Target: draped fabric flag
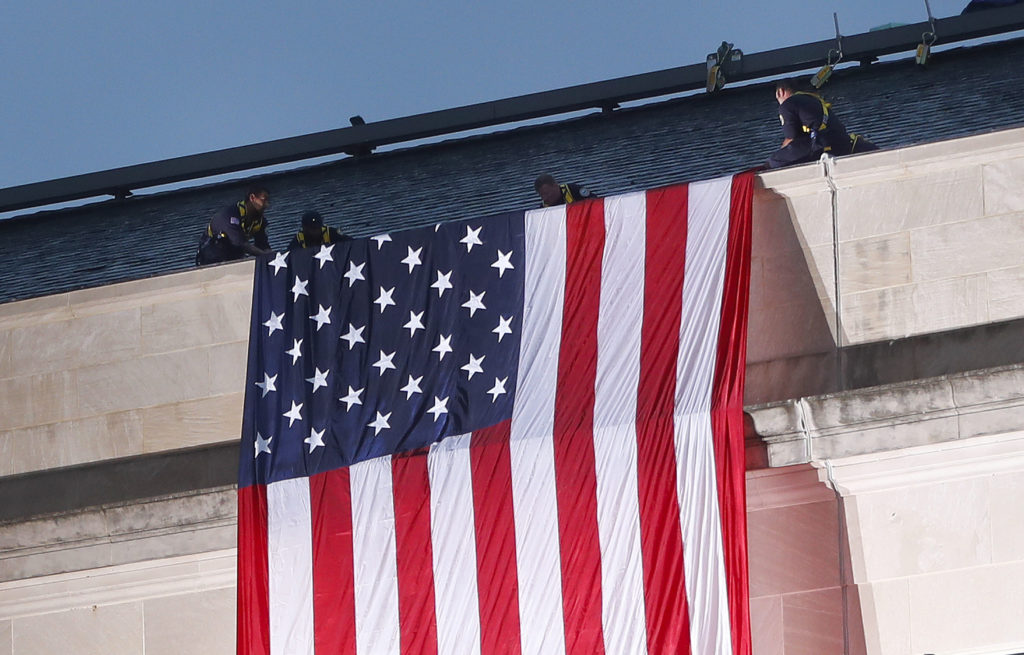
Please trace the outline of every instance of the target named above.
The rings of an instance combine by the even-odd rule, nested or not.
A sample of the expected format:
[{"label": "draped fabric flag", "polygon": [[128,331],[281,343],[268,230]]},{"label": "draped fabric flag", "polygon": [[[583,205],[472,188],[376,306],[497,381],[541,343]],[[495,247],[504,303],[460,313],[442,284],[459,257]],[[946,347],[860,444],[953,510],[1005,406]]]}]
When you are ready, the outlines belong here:
[{"label": "draped fabric flag", "polygon": [[240,469],[238,531],[238,653],[242,655],[323,654],[586,654],[749,654],[742,411],[753,175],[744,175],[418,229],[260,259],[256,264]]}]

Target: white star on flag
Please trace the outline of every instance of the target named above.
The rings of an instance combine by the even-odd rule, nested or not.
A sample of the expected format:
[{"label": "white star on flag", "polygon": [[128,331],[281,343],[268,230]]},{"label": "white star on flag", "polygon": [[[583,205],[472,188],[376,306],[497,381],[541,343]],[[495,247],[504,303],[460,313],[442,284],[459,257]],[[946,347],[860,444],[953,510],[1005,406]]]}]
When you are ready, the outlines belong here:
[{"label": "white star on flag", "polygon": [[387,306],[392,306],[396,304],[392,297],[395,287],[386,290],[382,287],[380,287],[380,296],[373,302],[380,305],[380,313],[383,314]]},{"label": "white star on flag", "polygon": [[278,375],[271,376],[264,372],[264,381],[255,383],[262,391],[262,397],[266,397],[269,392],[276,392],[277,390],[275,384]]},{"label": "white star on flag", "polygon": [[438,298],[442,297],[445,290],[453,288],[453,286],[450,282],[452,271],[442,274],[440,270],[437,270],[437,280],[430,287],[438,289]]},{"label": "white star on flag", "polygon": [[421,247],[414,251],[409,245],[407,257],[400,261],[409,266],[409,273],[412,273],[415,267],[422,264],[420,257],[423,248]]},{"label": "white star on flag", "polygon": [[435,423],[437,421],[441,414],[447,414],[448,412],[447,407],[448,397],[441,399],[434,395],[434,403],[432,408],[428,410],[428,413],[433,414]]},{"label": "white star on flag", "polygon": [[473,375],[477,373],[482,373],[483,369],[480,365],[485,358],[485,355],[477,358],[470,354],[468,363],[460,368],[468,372],[468,379],[472,379]]},{"label": "white star on flag", "polygon": [[284,316],[283,313],[279,315],[272,312],[269,319],[262,324],[268,328],[268,336],[271,336],[275,330],[283,330],[282,320]]},{"label": "white star on flag", "polygon": [[460,306],[470,309],[470,315],[472,318],[478,309],[486,309],[486,307],[483,303],[483,298],[486,293],[486,291],[476,294],[471,289],[469,292],[470,297],[468,301]]},{"label": "white star on flag", "polygon": [[315,315],[311,315],[310,319],[317,322],[317,332],[322,328],[324,324],[331,324],[330,317],[331,307],[325,308],[321,305],[319,305],[319,312]]},{"label": "white star on flag", "polygon": [[479,238],[479,234],[482,228],[483,227],[479,227],[475,230],[472,230],[467,224],[466,229],[466,236],[460,239],[460,243],[466,244],[467,248],[467,252],[471,252],[473,245],[483,245],[483,242]]},{"label": "white star on flag", "polygon": [[352,388],[351,386],[348,386],[348,392],[346,396],[339,398],[340,401],[346,403],[346,411],[349,411],[353,405],[362,405],[362,402],[360,398],[361,393],[364,391],[365,387],[357,390]]},{"label": "white star on flag", "polygon": [[304,442],[309,445],[309,453],[311,453],[318,447],[322,447],[325,445],[323,441],[323,436],[326,430],[326,428],[319,431],[312,429],[310,431],[310,436],[305,439]]},{"label": "white star on flag", "polygon": [[372,237],[372,238],[377,244],[378,251],[380,250],[385,242],[391,242],[392,240],[389,234],[383,234]]},{"label": "white star on flag", "polygon": [[333,262],[332,251],[335,244],[329,245],[322,244],[318,253],[313,257],[319,261],[319,268],[322,269],[326,262],[331,261]]},{"label": "white star on flag", "polygon": [[516,268],[510,261],[513,252],[504,253],[499,249],[497,252],[497,260],[490,266],[499,270],[499,278],[503,277],[503,273],[507,270]]},{"label": "white star on flag", "polygon": [[399,390],[406,392],[407,400],[415,393],[422,393],[422,390],[420,386],[423,376],[414,379],[413,376],[409,375],[407,384]]},{"label": "white star on flag", "polygon": [[341,336],[340,339],[347,341],[349,344],[349,351],[353,348],[356,343],[366,343],[364,338],[362,336],[363,331],[365,330],[365,326],[356,329],[353,324],[349,323],[349,330],[347,334]]},{"label": "white star on flag", "polygon": [[303,403],[296,403],[292,400],[290,411],[283,413],[283,416],[289,419],[289,427],[291,427],[296,420],[302,421],[301,410]]},{"label": "white star on flag", "polygon": [[507,393],[504,386],[508,379],[507,375],[506,377],[499,380],[496,376],[494,386],[487,393],[492,395],[492,403],[495,402],[498,396]]},{"label": "white star on flag", "polygon": [[445,336],[439,334],[439,342],[431,351],[439,353],[439,361],[443,360],[445,354],[452,352],[452,349],[450,345],[451,335]]},{"label": "white star on flag", "polygon": [[293,347],[285,353],[292,356],[292,364],[294,365],[301,356],[301,347],[303,340],[301,339],[293,339]]},{"label": "white star on flag", "polygon": [[366,280],[362,272],[366,262],[361,263],[357,266],[354,262],[350,261],[350,269],[342,276],[348,279],[348,286],[352,287],[355,281],[360,280]]},{"label": "white star on flag", "polygon": [[392,413],[390,412],[382,415],[380,412],[376,412],[376,418],[366,425],[369,427],[373,427],[375,436],[379,434],[381,430],[391,428],[388,421]]},{"label": "white star on flag", "polygon": [[305,380],[313,386],[312,392],[315,393],[319,388],[328,386],[326,380],[330,370],[322,371],[317,367],[315,370],[314,376]]},{"label": "white star on flag", "polygon": [[293,302],[297,301],[299,295],[304,295],[308,297],[308,293],[307,289],[308,285],[308,280],[302,280],[296,276],[294,284],[291,290],[293,294]]},{"label": "white star on flag", "polygon": [[274,437],[272,436],[265,439],[257,432],[255,443],[255,451],[254,458],[257,458],[263,452],[270,454],[271,452],[269,445]]},{"label": "white star on flag", "polygon": [[420,312],[417,314],[410,311],[410,320],[402,327],[410,330],[410,338],[413,337],[417,329],[426,329],[422,322],[422,318],[425,312]]},{"label": "white star on flag", "polygon": [[498,335],[499,344],[504,336],[512,333],[512,329],[510,328],[510,324],[514,317],[499,317],[499,325],[491,332]]},{"label": "white star on flag", "polygon": [[379,368],[379,376],[382,376],[385,371],[389,369],[396,369],[396,366],[391,362],[397,351],[393,352],[389,354],[385,354],[383,350],[381,350],[379,360],[372,366]]},{"label": "white star on flag", "polygon": [[276,276],[279,271],[283,268],[287,268],[286,260],[289,253],[288,252],[276,253],[274,259],[267,264],[274,268],[274,275]]}]

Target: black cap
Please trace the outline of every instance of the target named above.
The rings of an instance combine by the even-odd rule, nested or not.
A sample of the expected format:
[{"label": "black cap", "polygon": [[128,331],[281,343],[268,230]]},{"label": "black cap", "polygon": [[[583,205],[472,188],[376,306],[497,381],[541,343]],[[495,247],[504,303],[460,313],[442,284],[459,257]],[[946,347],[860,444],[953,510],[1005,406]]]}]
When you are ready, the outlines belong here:
[{"label": "black cap", "polygon": [[322,217],[320,213],[314,210],[311,210],[304,213],[301,220],[303,228],[308,227],[319,227],[323,225]]}]

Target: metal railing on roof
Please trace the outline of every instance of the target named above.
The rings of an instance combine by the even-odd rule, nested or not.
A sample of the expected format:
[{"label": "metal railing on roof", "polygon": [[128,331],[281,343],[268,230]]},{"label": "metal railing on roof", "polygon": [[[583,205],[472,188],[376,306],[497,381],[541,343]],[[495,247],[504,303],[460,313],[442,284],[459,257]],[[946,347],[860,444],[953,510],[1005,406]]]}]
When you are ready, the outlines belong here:
[{"label": "metal railing on roof", "polygon": [[[594,108],[611,109],[624,102],[646,99],[704,88],[707,80],[707,65],[702,63],[470,105],[259,143],[0,189],[0,213],[15,210],[108,195],[124,198],[134,190],[343,153],[366,152],[376,147]],[[925,33],[938,33],[942,45],[1024,29],[1024,4],[1006,7],[842,37],[842,50],[844,61],[869,61],[880,56],[915,50]],[[819,67],[836,42],[832,39],[745,55],[740,70],[729,74],[732,82],[754,80]]]}]

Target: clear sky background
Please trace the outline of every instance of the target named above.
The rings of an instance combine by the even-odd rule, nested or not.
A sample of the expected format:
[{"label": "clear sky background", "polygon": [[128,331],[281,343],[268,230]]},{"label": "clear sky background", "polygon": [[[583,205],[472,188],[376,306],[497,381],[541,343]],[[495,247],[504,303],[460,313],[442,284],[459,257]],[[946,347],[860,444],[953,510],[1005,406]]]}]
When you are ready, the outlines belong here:
[{"label": "clear sky background", "polygon": [[[702,62],[725,39],[749,54],[833,37],[832,11],[838,12],[842,33],[855,34],[889,22],[912,23],[927,19],[923,0],[867,0],[816,4],[808,0],[689,2],[600,0],[576,3],[561,0],[463,3],[451,0],[355,2],[345,0],[275,3],[220,0],[94,0],[90,2],[35,0],[9,3],[0,22],[0,144],[0,188],[15,185],[347,126],[349,116],[360,113],[368,122]],[[930,0],[935,18],[958,14],[968,0]]]}]

